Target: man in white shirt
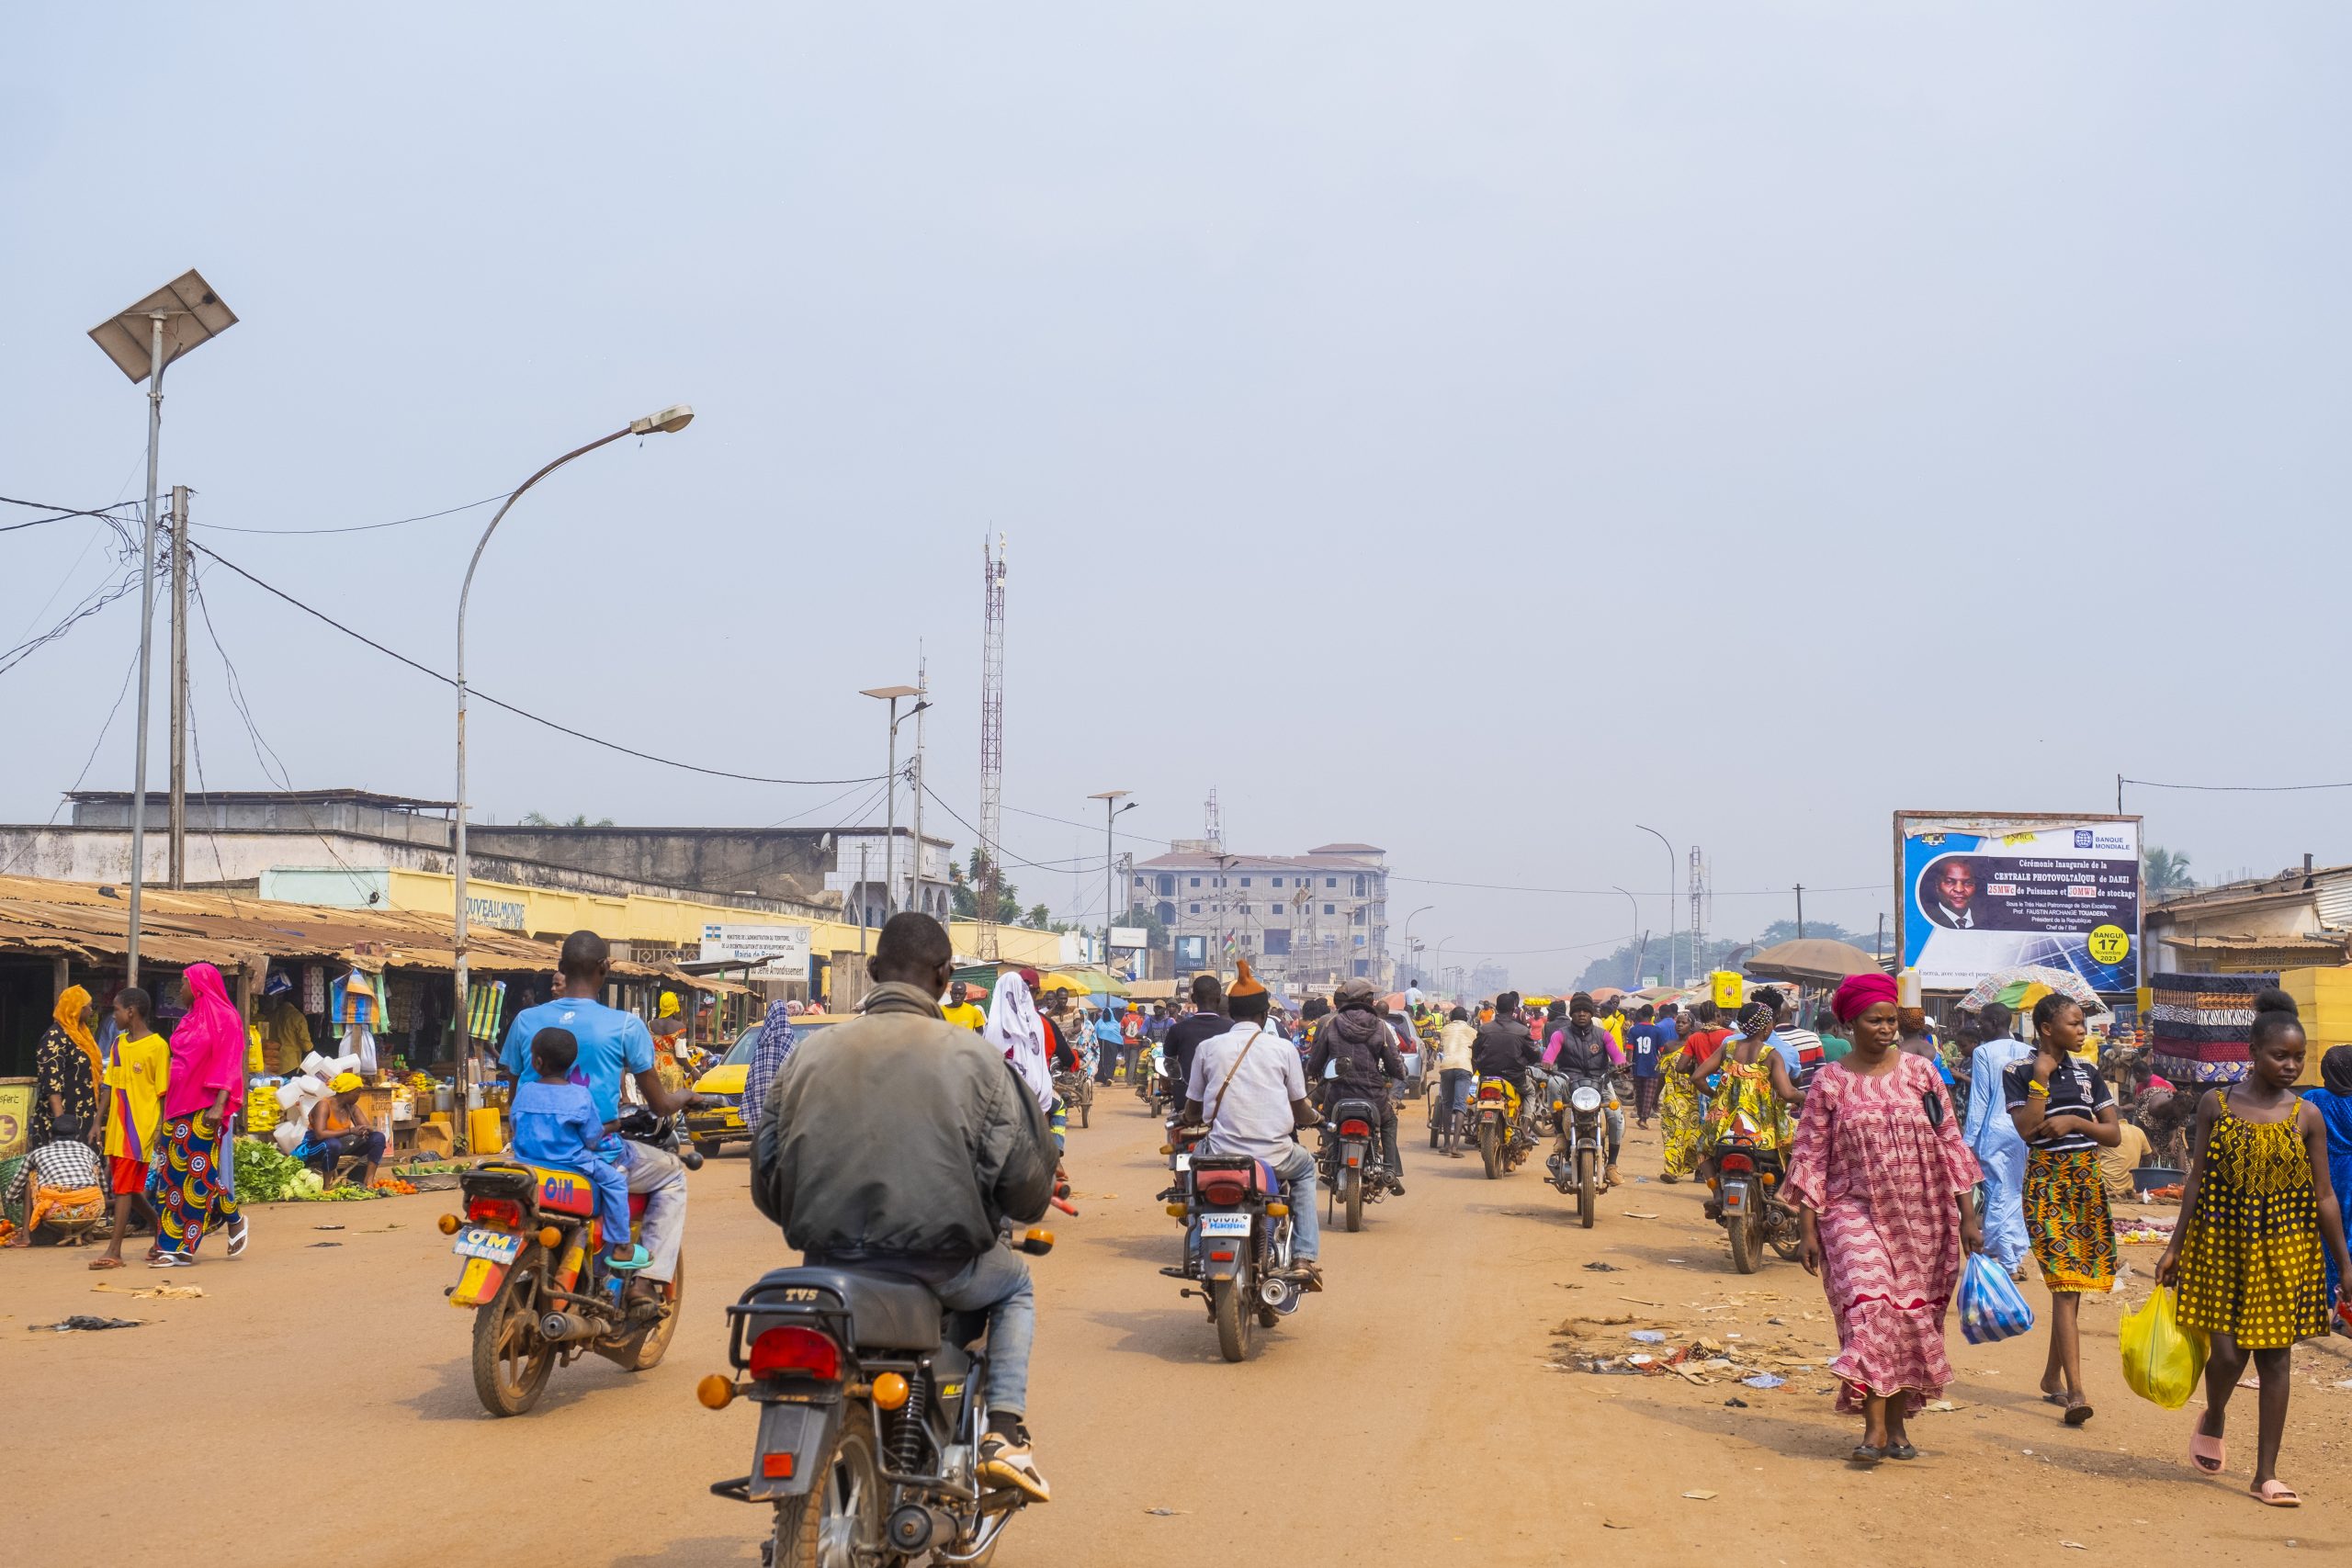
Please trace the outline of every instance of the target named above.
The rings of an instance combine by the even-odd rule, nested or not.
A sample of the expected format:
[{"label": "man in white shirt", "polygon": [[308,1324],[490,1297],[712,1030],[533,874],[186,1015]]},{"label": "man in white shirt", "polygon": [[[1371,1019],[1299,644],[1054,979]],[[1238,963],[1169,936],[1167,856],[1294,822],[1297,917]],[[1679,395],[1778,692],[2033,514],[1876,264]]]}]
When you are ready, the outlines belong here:
[{"label": "man in white shirt", "polygon": [[1271,996],[1242,959],[1226,1006],[1233,1028],[1199,1043],[1186,1087],[1186,1121],[1209,1127],[1197,1153],[1253,1157],[1267,1161],[1283,1185],[1293,1224],[1292,1274],[1303,1290],[1320,1291],[1317,1182],[1315,1157],[1291,1134],[1320,1122],[1309,1101],[1299,1052],[1267,1027]]}]

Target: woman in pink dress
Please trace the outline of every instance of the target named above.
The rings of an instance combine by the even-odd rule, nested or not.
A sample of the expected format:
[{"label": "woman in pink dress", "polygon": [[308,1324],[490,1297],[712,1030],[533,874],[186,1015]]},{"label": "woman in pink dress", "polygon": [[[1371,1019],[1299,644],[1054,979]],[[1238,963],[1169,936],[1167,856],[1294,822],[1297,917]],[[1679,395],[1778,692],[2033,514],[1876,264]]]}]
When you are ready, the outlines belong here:
[{"label": "woman in pink dress", "polygon": [[1835,1015],[1850,1028],[1852,1052],[1821,1069],[1807,1097],[1793,1142],[1784,1197],[1801,1207],[1806,1269],[1822,1275],[1841,1348],[1830,1369],[1841,1381],[1837,1409],[1864,1413],[1864,1436],[1850,1456],[1858,1465],[1917,1457],[1905,1429],[1907,1415],[1939,1393],[1952,1373],[1943,1343],[1943,1319],[1961,1276],[1962,1253],[1983,1246],[1972,1192],[1980,1177],[1933,1064],[1897,1050],[1896,989],[1890,976],[1875,972],[1848,977],[1832,998]]}]

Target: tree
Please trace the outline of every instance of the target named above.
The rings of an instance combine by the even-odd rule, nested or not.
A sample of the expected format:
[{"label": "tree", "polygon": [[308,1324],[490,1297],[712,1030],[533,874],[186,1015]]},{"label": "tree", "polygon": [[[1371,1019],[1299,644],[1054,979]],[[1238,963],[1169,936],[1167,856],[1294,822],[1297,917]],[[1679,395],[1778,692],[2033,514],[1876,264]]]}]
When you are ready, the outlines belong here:
[{"label": "tree", "polygon": [[1043,931],[1054,929],[1050,910],[1047,905],[1040,903],[1031,908],[1017,922],[1031,928]]},{"label": "tree", "polygon": [[[989,862],[984,852],[976,846],[968,854],[969,872],[950,863],[951,897],[954,913],[958,919],[976,919],[980,918],[978,910],[978,886],[985,879]],[[1002,925],[1024,923],[1015,887],[1010,881],[999,882],[998,911],[995,923]]]},{"label": "tree", "polygon": [[519,819],[520,825],[548,828],[560,827],[568,828],[611,827],[615,825],[613,818],[606,817],[592,821],[584,814],[577,814],[568,821],[559,822],[535,809],[525,813]]},{"label": "tree", "polygon": [[2192,890],[2196,885],[2189,872],[2190,856],[2151,844],[2143,851],[2143,896],[2151,899],[2160,899],[2165,896]]}]

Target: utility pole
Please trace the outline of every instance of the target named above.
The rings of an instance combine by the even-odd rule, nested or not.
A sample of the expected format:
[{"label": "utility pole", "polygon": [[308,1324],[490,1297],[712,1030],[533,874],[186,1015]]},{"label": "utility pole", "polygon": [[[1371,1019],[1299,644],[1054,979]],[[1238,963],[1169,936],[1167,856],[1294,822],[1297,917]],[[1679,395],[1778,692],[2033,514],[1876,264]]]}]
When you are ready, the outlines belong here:
[{"label": "utility pole", "polygon": [[186,887],[186,773],[187,733],[187,620],[190,555],[187,534],[189,490],[177,484],[171,490],[173,613],[171,659],[168,886],[177,891]]},{"label": "utility pole", "polygon": [[1877,932],[1874,942],[1874,959],[1883,958],[1883,954],[1885,911],[1879,911],[1877,919]]},{"label": "utility pole", "polygon": [[144,879],[145,816],[151,686],[152,626],[154,599],[154,559],[157,533],[157,473],[162,396],[161,379],[164,366],[164,340],[165,314],[160,310],[151,313],[152,347],[148,398],[150,405],[142,564],[142,588],[134,778],[131,804],[131,840],[128,919],[126,985],[136,986],[140,977],[141,931]]},{"label": "utility pole", "polygon": [[1804,921],[1803,905],[1803,884],[1796,884],[1794,887],[1796,912],[1797,935],[1800,941],[1804,938]]},{"label": "utility pole", "polygon": [[862,962],[867,957],[867,939],[868,908],[866,900],[865,884],[868,872],[868,852],[870,846],[867,842],[861,842],[859,846],[858,920],[860,931],[860,953]]},{"label": "utility pole", "polygon": [[919,639],[918,697],[916,710],[917,732],[911,778],[913,797],[912,850],[913,869],[911,880],[912,907],[920,911],[926,912],[921,892],[923,857],[923,773],[925,722],[923,715],[929,705],[927,693],[927,659],[923,656]]},{"label": "utility pole", "polygon": [[975,889],[982,928],[980,957],[993,961],[999,957],[998,917],[1001,901],[1000,839],[1001,832],[1001,784],[1003,759],[1004,650],[1006,592],[1005,540],[1001,533],[991,549],[984,535],[984,615],[980,739],[980,811],[978,832],[983,858]]}]

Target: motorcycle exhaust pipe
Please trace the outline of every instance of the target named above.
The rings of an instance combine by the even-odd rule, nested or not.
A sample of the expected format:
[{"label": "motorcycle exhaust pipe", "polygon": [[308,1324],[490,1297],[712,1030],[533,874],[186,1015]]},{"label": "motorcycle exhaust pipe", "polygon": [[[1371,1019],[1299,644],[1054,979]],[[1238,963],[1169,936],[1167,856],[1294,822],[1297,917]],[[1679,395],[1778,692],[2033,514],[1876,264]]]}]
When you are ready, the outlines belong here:
[{"label": "motorcycle exhaust pipe", "polygon": [[1286,1280],[1271,1278],[1261,1280],[1259,1292],[1261,1302],[1285,1316],[1295,1313],[1300,1302],[1300,1295],[1294,1284]]},{"label": "motorcycle exhaust pipe", "polygon": [[549,1342],[563,1343],[593,1337],[599,1330],[593,1321],[577,1314],[564,1311],[553,1311],[542,1314],[538,1325],[541,1337]]},{"label": "motorcycle exhaust pipe", "polygon": [[895,1509],[886,1520],[886,1532],[895,1551],[910,1555],[923,1551],[935,1541],[953,1541],[956,1534],[956,1521],[944,1510],[910,1503]]}]

